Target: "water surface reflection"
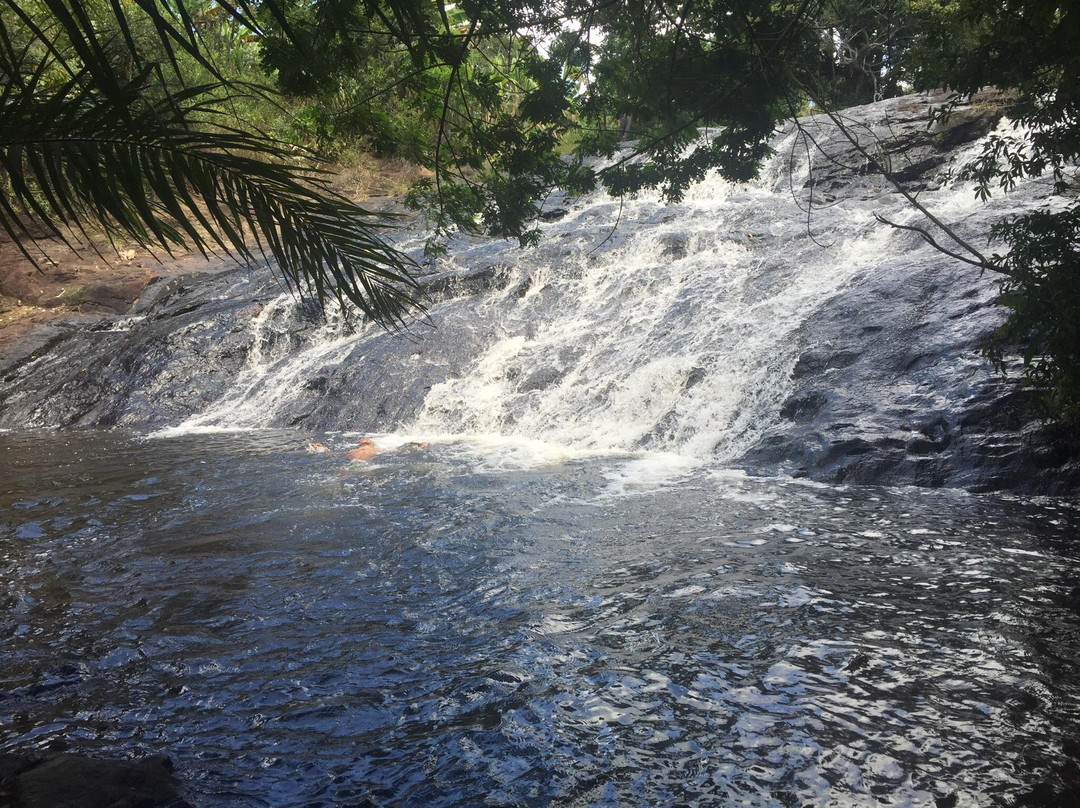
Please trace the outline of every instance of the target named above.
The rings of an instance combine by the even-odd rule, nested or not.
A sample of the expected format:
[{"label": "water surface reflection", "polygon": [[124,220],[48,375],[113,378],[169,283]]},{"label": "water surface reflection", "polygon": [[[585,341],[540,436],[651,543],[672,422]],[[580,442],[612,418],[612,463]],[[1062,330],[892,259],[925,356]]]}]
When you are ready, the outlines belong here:
[{"label": "water surface reflection", "polygon": [[368,467],[304,453],[296,434],[271,432],[148,440],[121,434],[0,434],[5,463],[0,476],[0,638],[0,748],[65,747],[112,755],[147,746],[172,754],[199,805],[880,805],[1001,805],[1042,785],[1063,792],[1076,771],[1062,745],[1078,735],[1080,620],[1072,603],[1078,511],[1072,504],[929,491],[838,488],[699,470],[661,488],[608,484],[633,459],[597,458],[498,469],[467,448],[435,445],[423,454],[387,454]]}]

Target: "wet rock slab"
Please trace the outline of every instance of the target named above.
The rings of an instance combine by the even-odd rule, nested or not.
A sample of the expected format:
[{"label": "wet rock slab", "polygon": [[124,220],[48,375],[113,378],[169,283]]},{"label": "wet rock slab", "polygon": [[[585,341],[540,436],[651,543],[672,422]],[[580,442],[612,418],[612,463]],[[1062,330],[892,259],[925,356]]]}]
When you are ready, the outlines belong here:
[{"label": "wet rock slab", "polygon": [[801,330],[802,352],[794,368],[791,393],[780,409],[778,420],[740,461],[742,466],[756,473],[805,477],[828,483],[914,485],[1064,495],[1080,486],[1080,449],[1076,436],[1042,422],[1037,417],[1037,396],[1021,382],[1022,367],[1017,360],[1007,376],[1001,376],[981,354],[981,347],[1004,314],[993,302],[995,287],[977,273],[897,258],[889,265],[855,280],[843,294],[809,318]]},{"label": "wet rock slab", "polygon": [[166,756],[160,755],[134,760],[107,760],[68,754],[48,756],[20,753],[0,754],[0,808],[192,808],[182,796],[179,786],[172,774],[173,764]]},{"label": "wet rock slab", "polygon": [[[431,389],[473,375],[478,359],[512,332],[529,343],[570,304],[564,292],[593,265],[574,259],[573,239],[595,225],[599,244],[629,242],[628,230],[609,231],[604,206],[587,203],[581,212],[551,211],[573,221],[533,253],[509,254],[495,241],[474,243],[462,259],[436,265],[418,278],[429,311],[402,335],[357,322],[355,330],[322,330],[318,307],[274,304],[283,289],[269,268],[179,276],[151,284],[126,317],[60,321],[32,334],[0,356],[0,428],[124,427],[145,430],[173,426],[197,415],[205,426],[254,402],[229,425],[373,432],[398,430],[425,413]],[[809,312],[797,311],[794,351],[763,358],[790,373],[772,411],[754,414],[754,423],[767,423],[766,431],[742,457],[724,457],[753,473],[790,475],[841,483],[909,484],[1051,493],[1075,490],[1080,481],[1078,440],[1044,429],[1031,412],[1032,396],[1012,377],[1002,380],[980,351],[1003,317],[992,278],[930,250],[913,231],[894,231],[880,257],[855,255],[861,270]],[[758,261],[737,300],[769,302],[805,264],[813,268],[821,253],[799,245],[862,237],[859,222],[882,210],[904,213],[906,202],[878,168],[931,205],[947,174],[1000,119],[1005,110],[992,95],[955,110],[947,122],[930,123],[928,109],[947,100],[940,94],[892,99],[845,112],[858,148],[825,116],[806,119],[777,136],[792,157],[765,181],[774,193],[806,202],[805,215],[775,217],[740,190],[727,198],[715,232],[668,226],[684,214],[669,206],[635,219],[638,229],[658,228],[661,263],[693,260],[707,246]],[[537,400],[580,378],[572,373],[585,351],[575,344],[529,364],[511,365],[490,383],[509,392],[499,428],[512,428]],[[1020,189],[990,206],[957,214],[957,227],[971,239],[984,236],[994,218],[1047,202],[1045,191]],[[677,440],[679,409],[674,406],[635,447],[666,450]],[[698,388],[710,371],[706,355],[671,390],[673,397]],[[628,278],[616,297],[630,305],[663,281]],[[427,413],[468,432],[475,424],[455,415],[460,403],[451,399]],[[333,350],[309,369],[296,363],[313,344]],[[281,386],[265,386],[251,367],[280,369]],[[698,303],[692,298],[683,311],[672,310],[675,327]],[[240,377],[248,387],[242,396],[228,398]],[[815,215],[836,208],[821,231]],[[720,310],[696,313],[704,327]],[[579,342],[593,338],[583,327]]]}]

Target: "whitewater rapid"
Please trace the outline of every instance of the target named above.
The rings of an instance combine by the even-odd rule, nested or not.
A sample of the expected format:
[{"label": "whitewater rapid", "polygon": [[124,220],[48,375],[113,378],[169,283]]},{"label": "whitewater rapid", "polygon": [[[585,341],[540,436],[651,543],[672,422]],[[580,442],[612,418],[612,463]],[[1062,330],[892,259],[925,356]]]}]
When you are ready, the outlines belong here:
[{"label": "whitewater rapid", "polygon": [[[435,304],[428,315],[445,329],[447,317],[480,317],[460,325],[474,333],[478,348],[465,372],[431,386],[416,417],[396,430],[429,440],[459,435],[495,435],[540,440],[585,451],[659,450],[697,458],[731,459],[746,451],[775,419],[791,388],[792,372],[801,350],[795,336],[805,320],[857,275],[870,272],[887,260],[895,234],[874,220],[874,207],[860,200],[815,211],[808,227],[803,200],[788,191],[789,143],[783,142],[758,183],[738,187],[714,177],[702,183],[681,203],[668,206],[649,196],[620,202],[600,193],[577,199],[555,199],[567,213],[546,227],[541,246],[523,251],[513,243],[459,236],[434,271],[459,274],[481,266],[494,267],[508,279],[477,308],[454,311],[454,302]],[[343,363],[363,363],[373,325],[351,334],[333,314],[302,349],[281,338],[296,300],[282,294],[251,321],[253,350],[245,367],[227,393],[202,412],[175,426],[170,433],[213,428],[235,429],[279,426],[278,414],[309,393],[308,381]],[[439,340],[419,318],[402,339]],[[829,245],[813,234],[828,231]]]}]

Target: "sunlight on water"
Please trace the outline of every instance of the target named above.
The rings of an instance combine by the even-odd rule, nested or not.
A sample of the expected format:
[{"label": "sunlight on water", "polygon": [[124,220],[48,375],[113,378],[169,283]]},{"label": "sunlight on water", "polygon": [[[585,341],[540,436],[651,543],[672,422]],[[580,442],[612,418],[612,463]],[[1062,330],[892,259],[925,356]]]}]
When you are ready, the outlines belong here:
[{"label": "sunlight on water", "polygon": [[[5,465],[0,475],[0,578],[3,584],[0,749],[69,748],[113,756],[144,747],[172,755],[199,806],[429,805],[844,805],[981,806],[1006,803],[1044,785],[1058,788],[1078,771],[1070,740],[1080,732],[1080,620],[1072,594],[1080,513],[1073,504],[906,489],[848,488],[752,477],[659,453],[587,455],[529,439],[482,436],[441,441],[424,434],[376,435],[384,450],[372,464],[307,453],[296,433],[272,430],[146,438],[114,434],[3,433]],[[355,433],[326,435],[335,452],[355,444]]]}]

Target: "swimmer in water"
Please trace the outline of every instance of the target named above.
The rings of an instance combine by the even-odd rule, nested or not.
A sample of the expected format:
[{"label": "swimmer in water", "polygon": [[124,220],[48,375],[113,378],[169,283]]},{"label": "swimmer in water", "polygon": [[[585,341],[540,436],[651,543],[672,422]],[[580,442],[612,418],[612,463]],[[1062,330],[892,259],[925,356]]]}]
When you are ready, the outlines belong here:
[{"label": "swimmer in water", "polygon": [[361,460],[366,461],[371,459],[380,451],[370,438],[362,438],[359,442],[356,448],[347,453],[346,457],[350,460]]},{"label": "swimmer in water", "polygon": [[[364,437],[360,440],[356,448],[346,453],[346,459],[368,461],[382,450],[369,438]],[[307,452],[317,454],[329,454],[333,451],[324,444],[312,441],[308,443],[306,448]],[[406,451],[411,452],[427,449],[427,442],[407,442],[402,448]]]}]

